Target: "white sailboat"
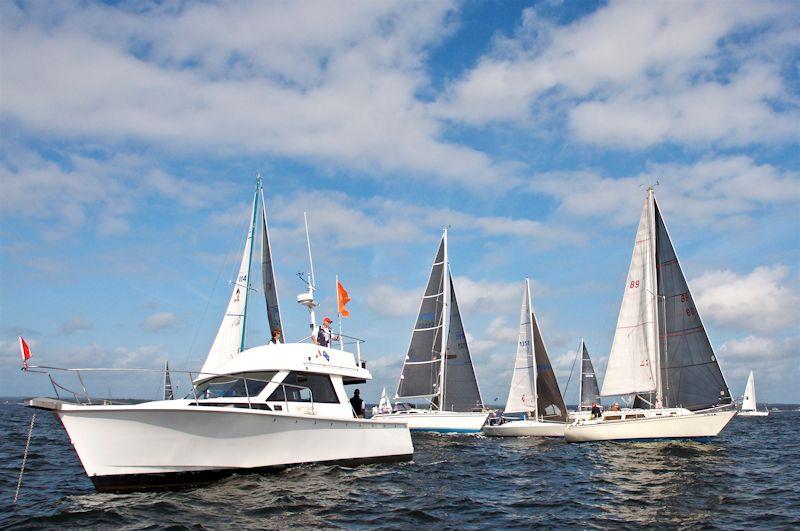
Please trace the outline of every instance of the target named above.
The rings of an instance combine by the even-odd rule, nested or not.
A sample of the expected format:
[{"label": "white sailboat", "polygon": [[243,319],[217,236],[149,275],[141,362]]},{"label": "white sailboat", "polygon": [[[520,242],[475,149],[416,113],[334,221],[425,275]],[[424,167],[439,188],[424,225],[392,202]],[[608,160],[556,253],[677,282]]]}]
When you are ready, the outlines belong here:
[{"label": "white sailboat", "polygon": [[[250,266],[259,198],[264,198],[259,179],[241,265],[227,309],[215,339],[200,372],[187,398],[122,405],[93,405],[86,392],[87,403],[60,400],[55,382],[56,398],[36,398],[29,401],[29,407],[52,411],[65,427],[88,476],[99,491],[119,491],[199,482],[237,472],[270,470],[300,463],[333,462],[349,464],[412,459],[413,447],[408,427],[401,423],[356,419],[344,385],[362,383],[372,378],[360,356],[360,344],[355,353],[306,343],[271,344],[245,348],[245,325],[250,284]],[[263,276],[270,328],[281,327],[265,214],[263,218],[262,261],[269,269]],[[79,375],[92,369],[64,369],[31,366],[37,370],[67,370]],[[304,293],[301,302],[313,311],[313,292],[310,300]]]},{"label": "white sailboat", "polygon": [[603,384],[602,396],[628,395],[634,398],[633,409],[618,411],[605,411],[600,419],[579,419],[565,428],[565,439],[570,442],[630,439],[681,438],[705,438],[717,436],[735,414],[730,393],[685,279],[651,188],[649,188],[640,220],[615,335]]},{"label": "white sailboat", "polygon": [[[407,423],[412,432],[419,431],[446,433],[478,433],[490,413],[484,408],[458,307],[448,259],[447,232],[445,228],[430,274],[402,370],[395,399],[396,412],[376,415],[373,419],[401,421]],[[426,401],[426,407],[410,406],[397,401]]]},{"label": "white sailboat", "polygon": [[739,416],[748,417],[765,417],[769,415],[769,410],[767,409],[760,411],[757,408],[757,404],[753,371],[750,371],[742,401],[741,407],[738,413]]},{"label": "white sailboat", "polygon": [[378,405],[373,407],[372,412],[373,416],[379,414],[387,414],[392,412],[392,405],[386,391],[385,386],[382,390],[381,396]]},{"label": "white sailboat", "polygon": [[[504,415],[500,424],[485,425],[482,430],[487,436],[534,436],[557,437],[563,436],[565,423],[567,419],[567,410],[551,365],[536,317],[531,304],[530,283],[526,278],[521,309],[519,338],[516,359]],[[506,417],[510,414],[522,414],[522,419]]]},{"label": "white sailboat", "polygon": [[570,422],[579,418],[589,419],[591,415],[591,409],[593,404],[601,405],[601,401],[599,387],[594,369],[584,340],[582,337],[576,356],[580,356],[579,390],[578,394],[579,398],[578,410],[574,412],[568,414]]}]

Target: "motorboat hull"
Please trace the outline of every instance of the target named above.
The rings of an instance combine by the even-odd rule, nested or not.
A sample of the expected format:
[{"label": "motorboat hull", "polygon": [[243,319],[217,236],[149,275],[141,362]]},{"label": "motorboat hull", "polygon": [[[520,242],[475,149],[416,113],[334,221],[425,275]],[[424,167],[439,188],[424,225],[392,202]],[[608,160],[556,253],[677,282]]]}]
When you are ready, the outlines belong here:
[{"label": "motorboat hull", "polygon": [[33,399],[29,405],[42,409],[50,409],[62,423],[88,476],[100,491],[123,491],[205,481],[232,473],[272,470],[303,463],[361,463],[408,460],[412,458],[413,446],[408,428],[402,424],[373,422],[360,419],[327,418],[313,415],[292,415],[262,410],[219,407],[154,405],[110,406],[81,406],[50,400]]},{"label": "motorboat hull", "polygon": [[534,420],[514,420],[497,425],[485,425],[482,430],[485,435],[495,437],[524,437],[528,436],[537,437],[563,437],[566,424],[559,422],[545,422]]},{"label": "motorboat hull", "polygon": [[769,416],[769,411],[746,410],[744,411],[740,411],[736,414],[741,417],[765,417]]},{"label": "motorboat hull", "polygon": [[[606,420],[606,418],[590,420],[579,420],[565,427],[564,434],[566,442],[581,442],[623,440],[682,439],[707,439],[717,436],[736,414],[735,410],[726,409],[695,413],[683,409],[684,413],[674,415],[667,413],[662,415],[656,410],[646,410],[647,417],[628,420]],[[624,417],[630,415],[634,411],[626,411],[614,416]]]},{"label": "motorboat hull", "polygon": [[410,410],[372,416],[372,420],[382,422],[398,422],[406,424],[412,433],[426,432],[445,433],[478,434],[482,428],[490,412],[457,412],[422,410]]}]

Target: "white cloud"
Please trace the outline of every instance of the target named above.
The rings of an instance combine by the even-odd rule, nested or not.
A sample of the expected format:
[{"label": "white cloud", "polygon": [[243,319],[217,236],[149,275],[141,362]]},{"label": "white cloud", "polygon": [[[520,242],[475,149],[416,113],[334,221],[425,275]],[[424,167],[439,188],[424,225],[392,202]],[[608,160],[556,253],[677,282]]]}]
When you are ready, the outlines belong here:
[{"label": "white cloud", "polygon": [[[678,5],[658,3],[634,3],[618,1],[603,6],[585,17],[561,26],[542,19],[533,8],[525,10],[521,26],[512,38],[497,37],[494,50],[480,59],[475,67],[451,84],[435,106],[442,117],[478,125],[499,121],[547,125],[566,116],[567,126],[584,142],[635,148],[671,141],[680,143],[717,142],[726,145],[744,145],[754,142],[794,141],[800,130],[797,110],[792,110],[791,97],[781,78],[781,62],[799,42],[790,4],[729,2],[722,4],[683,2]],[[788,109],[776,110],[775,102],[788,103]]]},{"label": "white cloud", "polygon": [[160,312],[151,315],[144,320],[141,325],[143,329],[150,331],[157,331],[172,327],[177,323],[177,319],[174,313],[168,312]]},{"label": "white cloud", "polygon": [[786,266],[778,264],[773,266],[764,266],[758,267],[748,274],[741,275],[729,270],[707,271],[691,282],[695,300],[704,317],[724,326],[741,331],[770,333],[791,328],[795,330],[800,329],[800,300]]},{"label": "white cloud", "polygon": [[88,321],[82,317],[76,316],[61,324],[58,331],[59,335],[71,335],[77,332],[93,329],[93,325]]},{"label": "white cloud", "polygon": [[388,317],[413,317],[419,308],[423,287],[409,290],[404,290],[395,286],[385,285],[380,285],[370,289],[366,301],[369,308],[378,315]]}]

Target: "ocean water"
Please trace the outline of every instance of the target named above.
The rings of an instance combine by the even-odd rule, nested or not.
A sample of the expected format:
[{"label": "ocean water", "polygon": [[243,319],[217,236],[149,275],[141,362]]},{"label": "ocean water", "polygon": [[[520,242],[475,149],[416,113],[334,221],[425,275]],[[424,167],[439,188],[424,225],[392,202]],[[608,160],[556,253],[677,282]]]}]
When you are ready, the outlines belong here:
[{"label": "ocean water", "polygon": [[567,444],[559,440],[485,438],[481,436],[414,436],[415,454],[412,462],[354,467],[306,465],[267,475],[237,475],[206,485],[178,491],[119,494],[96,494],[58,422],[48,413],[39,411],[18,505],[11,506],[31,412],[18,405],[0,405],[0,528],[121,528],[146,529],[179,526],[210,528],[295,527],[530,527],[534,526],[598,528],[623,527],[795,528],[800,526],[800,412],[777,413],[767,418],[737,418],[711,443],[679,442]]}]

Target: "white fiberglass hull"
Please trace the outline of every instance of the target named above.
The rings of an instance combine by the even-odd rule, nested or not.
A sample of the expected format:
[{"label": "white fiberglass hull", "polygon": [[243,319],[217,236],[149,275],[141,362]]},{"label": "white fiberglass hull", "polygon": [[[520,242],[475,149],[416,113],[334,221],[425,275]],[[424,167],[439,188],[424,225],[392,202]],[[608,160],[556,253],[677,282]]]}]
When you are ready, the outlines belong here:
[{"label": "white fiberglass hull", "polygon": [[372,421],[389,422],[400,422],[406,424],[411,432],[461,433],[479,433],[490,412],[456,412],[421,410],[410,410],[386,414],[382,414],[372,417]]},{"label": "white fiberglass hull", "polygon": [[[606,412],[602,419],[588,420],[579,420],[566,426],[564,434],[566,442],[580,442],[622,440],[672,439],[688,438],[693,439],[703,439],[717,436],[736,414],[735,410],[729,409],[694,413],[687,410],[672,410],[628,410],[617,413]],[[642,415],[642,418],[630,418],[635,415]]]},{"label": "white fiberglass hull", "polygon": [[403,424],[371,422],[359,419],[328,418],[311,415],[292,415],[262,410],[178,405],[170,406],[169,402],[124,406],[78,406],[56,401],[34,399],[30,405],[52,411],[63,424],[88,475],[98,490],[124,490],[155,486],[165,486],[214,478],[227,473],[271,469],[295,464],[321,462],[342,462],[353,463],[412,459],[413,447],[409,432]]},{"label": "white fiberglass hull", "polygon": [[753,410],[743,410],[738,412],[738,416],[745,417],[766,417],[770,415],[768,410],[763,411]]},{"label": "white fiberglass hull", "polygon": [[498,425],[485,425],[482,430],[485,435],[497,437],[523,437],[527,436],[540,437],[564,437],[565,423],[557,422],[546,422],[534,420],[514,420]]}]

